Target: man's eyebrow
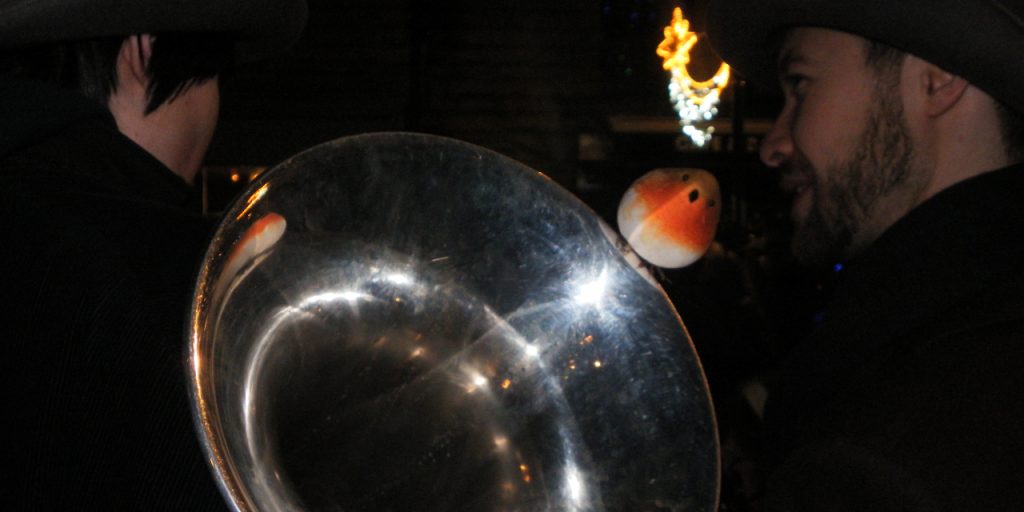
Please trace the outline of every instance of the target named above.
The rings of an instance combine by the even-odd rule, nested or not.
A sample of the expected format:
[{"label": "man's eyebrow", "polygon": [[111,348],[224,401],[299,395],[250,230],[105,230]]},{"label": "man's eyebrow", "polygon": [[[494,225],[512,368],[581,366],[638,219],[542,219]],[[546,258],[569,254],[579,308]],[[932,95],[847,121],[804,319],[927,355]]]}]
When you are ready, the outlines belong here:
[{"label": "man's eyebrow", "polygon": [[781,53],[777,61],[777,72],[781,74],[785,73],[792,65],[802,63],[808,62],[808,59],[802,54],[791,49],[784,49]]}]

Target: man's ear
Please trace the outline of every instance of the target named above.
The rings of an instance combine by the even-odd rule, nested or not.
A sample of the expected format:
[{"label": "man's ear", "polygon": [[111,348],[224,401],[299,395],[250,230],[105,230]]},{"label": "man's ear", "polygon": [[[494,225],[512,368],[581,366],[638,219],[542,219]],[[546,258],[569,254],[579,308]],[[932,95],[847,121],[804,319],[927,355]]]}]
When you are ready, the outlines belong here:
[{"label": "man's ear", "polygon": [[963,96],[969,84],[966,80],[933,65],[927,64],[921,74],[923,91],[925,98],[926,112],[931,117],[940,116],[954,106]]},{"label": "man's ear", "polygon": [[128,37],[122,44],[118,59],[124,66],[124,70],[128,72],[128,78],[145,87],[148,86],[150,78],[147,72],[148,64],[152,51],[152,45],[153,37],[149,34],[136,34]]}]

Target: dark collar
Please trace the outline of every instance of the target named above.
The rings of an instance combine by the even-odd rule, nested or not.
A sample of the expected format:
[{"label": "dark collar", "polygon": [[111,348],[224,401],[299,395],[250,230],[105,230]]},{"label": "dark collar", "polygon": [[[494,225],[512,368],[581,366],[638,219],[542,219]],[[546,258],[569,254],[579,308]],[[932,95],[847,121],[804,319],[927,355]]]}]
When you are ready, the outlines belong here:
[{"label": "dark collar", "polygon": [[894,338],[902,332],[917,332],[931,328],[937,315],[949,315],[972,318],[989,306],[1024,293],[1017,285],[1020,281],[1018,267],[1024,256],[1024,243],[1020,234],[1024,231],[1024,164],[982,174],[946,189],[916,208],[886,231],[863,255],[848,263],[841,275],[832,303],[826,312],[823,328],[832,322],[844,327],[853,322],[863,326],[864,336],[880,339]]},{"label": "dark collar", "polygon": [[809,339],[797,345],[779,372],[779,383],[773,391],[768,421],[791,422],[829,398],[862,368],[879,363],[897,350],[911,349],[935,336],[962,331],[978,325],[999,321],[1008,314],[1024,315],[1024,278],[1020,269],[1024,257],[1024,165],[989,172],[953,186],[920,205],[886,231],[867,251],[844,267],[823,320]]},{"label": "dark collar", "polygon": [[18,149],[47,138],[69,126],[85,119],[110,117],[109,111],[99,104],[73,91],[61,89],[47,82],[18,79],[0,75],[0,157]]}]

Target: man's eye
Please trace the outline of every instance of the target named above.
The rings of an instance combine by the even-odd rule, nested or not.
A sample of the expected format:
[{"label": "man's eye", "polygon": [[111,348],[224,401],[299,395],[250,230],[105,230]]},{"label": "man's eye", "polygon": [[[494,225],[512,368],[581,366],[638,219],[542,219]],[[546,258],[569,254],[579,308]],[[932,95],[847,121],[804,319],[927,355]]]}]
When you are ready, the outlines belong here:
[{"label": "man's eye", "polygon": [[808,81],[805,76],[796,74],[788,74],[783,77],[782,81],[785,90],[793,94],[798,97],[802,97],[805,91]]}]

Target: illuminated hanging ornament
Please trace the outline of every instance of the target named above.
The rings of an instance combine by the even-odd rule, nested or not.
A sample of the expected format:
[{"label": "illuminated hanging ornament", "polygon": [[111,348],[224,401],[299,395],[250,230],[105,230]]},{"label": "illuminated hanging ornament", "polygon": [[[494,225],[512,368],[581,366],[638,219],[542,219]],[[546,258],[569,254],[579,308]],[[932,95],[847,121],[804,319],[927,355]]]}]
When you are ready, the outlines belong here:
[{"label": "illuminated hanging ornament", "polygon": [[713,130],[708,124],[716,114],[721,92],[728,84],[730,73],[730,67],[723,62],[713,77],[704,81],[697,81],[689,73],[687,66],[690,61],[690,51],[698,40],[697,34],[689,31],[690,23],[683,16],[681,8],[677,7],[674,11],[672,24],[664,28],[665,39],[657,47],[657,54],[664,59],[663,68],[671,72],[672,77],[669,86],[670,96],[679,115],[683,133],[689,137],[695,145],[702,147],[711,137]]}]

